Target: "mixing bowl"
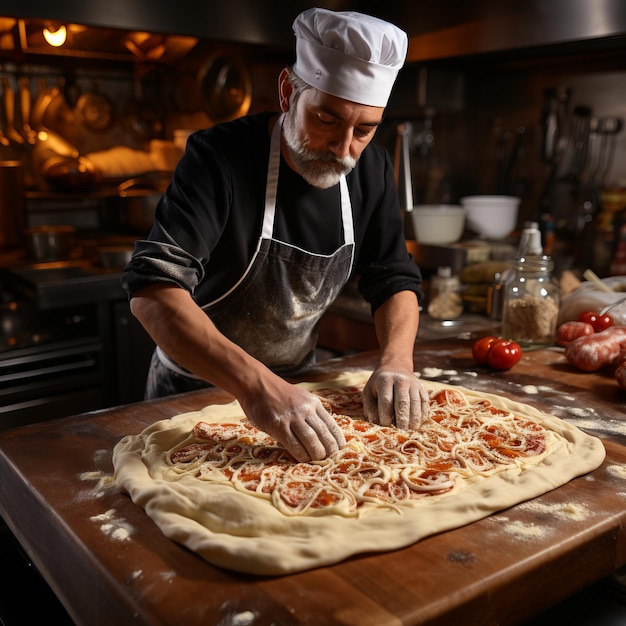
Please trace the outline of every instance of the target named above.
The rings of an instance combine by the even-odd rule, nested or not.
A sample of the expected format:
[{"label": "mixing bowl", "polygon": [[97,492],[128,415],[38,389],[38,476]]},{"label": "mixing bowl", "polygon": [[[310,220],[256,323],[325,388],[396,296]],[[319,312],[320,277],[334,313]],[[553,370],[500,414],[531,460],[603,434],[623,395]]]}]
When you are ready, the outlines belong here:
[{"label": "mixing bowl", "polygon": [[494,195],[467,196],[460,200],[461,204],[467,211],[466,219],[468,228],[482,237],[493,239],[503,239],[515,229],[517,222],[520,198],[510,196]]},{"label": "mixing bowl", "polygon": [[445,245],[459,241],[464,231],[466,212],[464,207],[456,205],[419,205],[413,208],[411,215],[415,237],[419,244]]}]

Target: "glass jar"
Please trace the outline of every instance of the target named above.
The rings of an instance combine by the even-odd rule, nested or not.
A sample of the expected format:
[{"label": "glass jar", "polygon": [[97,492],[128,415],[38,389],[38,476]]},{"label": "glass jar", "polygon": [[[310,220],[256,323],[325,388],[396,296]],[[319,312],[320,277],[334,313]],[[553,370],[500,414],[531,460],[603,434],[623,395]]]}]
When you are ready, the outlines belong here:
[{"label": "glass jar", "polygon": [[550,256],[543,255],[516,259],[512,271],[506,283],[505,288],[502,323],[502,337],[516,341],[524,348],[549,346],[554,344],[559,311],[560,289],[553,275],[554,264]]},{"label": "glass jar", "polygon": [[431,280],[429,304],[427,309],[429,316],[437,319],[448,320],[457,318],[463,313],[464,305],[460,292],[461,286],[458,276],[452,276],[450,267],[446,266],[438,268],[437,275],[433,276]]}]

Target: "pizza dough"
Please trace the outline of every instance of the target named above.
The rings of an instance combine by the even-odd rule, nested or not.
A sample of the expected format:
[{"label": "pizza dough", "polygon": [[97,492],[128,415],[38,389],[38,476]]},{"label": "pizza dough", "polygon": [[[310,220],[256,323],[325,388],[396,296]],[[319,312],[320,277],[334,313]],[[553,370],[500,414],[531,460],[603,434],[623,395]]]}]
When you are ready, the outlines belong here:
[{"label": "pizza dough", "polygon": [[[467,475],[457,479],[453,489],[443,489],[435,495],[415,498],[396,504],[365,502],[357,510],[339,507],[293,514],[278,509],[268,497],[261,497],[237,488],[222,476],[198,478],[199,467],[189,471],[171,461],[171,453],[198,442],[192,431],[200,421],[209,425],[225,422],[231,424],[245,418],[239,404],[212,405],[200,410],[157,422],[139,434],[123,438],[114,449],[113,458],[116,482],[153,520],[167,537],[182,544],[215,565],[237,571],[261,575],[286,574],[335,563],[355,554],[396,549],[407,546],[427,536],[464,525],[497,511],[538,496],[598,467],[604,459],[605,451],[600,440],[584,433],[568,423],[523,404],[502,397],[424,380],[429,391],[458,390],[470,401],[488,400],[493,406],[538,423],[546,429],[547,449],[536,456],[526,457],[523,462],[500,466],[495,473]],[[302,383],[308,389],[362,387],[370,375],[368,371],[354,371],[322,383]]]}]

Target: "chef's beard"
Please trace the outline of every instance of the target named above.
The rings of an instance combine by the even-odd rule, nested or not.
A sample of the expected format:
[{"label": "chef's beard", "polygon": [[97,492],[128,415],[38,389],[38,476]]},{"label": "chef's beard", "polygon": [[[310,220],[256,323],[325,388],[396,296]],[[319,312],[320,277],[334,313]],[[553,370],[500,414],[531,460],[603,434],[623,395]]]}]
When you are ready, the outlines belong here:
[{"label": "chef's beard", "polygon": [[324,189],[332,187],[338,183],[342,175],[348,174],[356,165],[356,159],[349,156],[340,159],[331,153],[327,152],[309,150],[303,146],[296,129],[295,116],[291,111],[285,113],[283,125],[283,134],[290,159],[304,179],[313,186]]}]

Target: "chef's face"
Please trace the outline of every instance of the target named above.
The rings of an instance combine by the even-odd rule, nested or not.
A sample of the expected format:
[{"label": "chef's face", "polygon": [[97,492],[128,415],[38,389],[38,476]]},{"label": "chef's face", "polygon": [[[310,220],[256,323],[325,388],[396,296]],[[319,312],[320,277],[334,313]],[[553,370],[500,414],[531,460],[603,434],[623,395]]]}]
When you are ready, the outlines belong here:
[{"label": "chef's face", "polygon": [[349,173],[354,167],[362,152],[373,138],[376,130],[382,120],[384,108],[362,105],[327,94],[315,88],[295,89],[288,77],[288,70],[284,70],[280,80],[281,94],[281,105],[285,114],[283,129],[287,162],[312,185],[323,188],[328,188],[338,183],[341,175]]}]

